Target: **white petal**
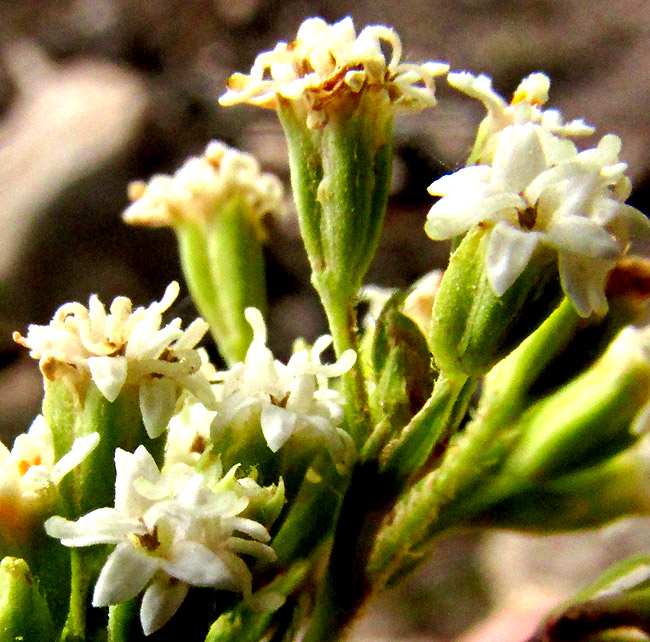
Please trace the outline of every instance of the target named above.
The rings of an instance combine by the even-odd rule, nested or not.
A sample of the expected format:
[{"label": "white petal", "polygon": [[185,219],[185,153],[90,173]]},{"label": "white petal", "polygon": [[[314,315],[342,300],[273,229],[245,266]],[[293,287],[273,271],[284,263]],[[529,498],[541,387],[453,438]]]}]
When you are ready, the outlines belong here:
[{"label": "white petal", "polygon": [[488,279],[497,296],[502,296],[518,277],[527,265],[539,241],[540,235],[534,232],[522,232],[505,223],[498,223],[492,231],[490,236],[487,253],[487,269]]},{"label": "white petal", "polygon": [[234,579],[228,567],[214,552],[197,542],[186,540],[180,540],[175,543],[171,557],[161,560],[161,568],[171,576],[195,586],[203,586],[228,587],[232,585]]},{"label": "white petal", "polygon": [[566,296],[570,299],[581,316],[586,317],[593,313],[601,315],[605,314],[609,308],[605,294],[605,286],[608,273],[615,265],[615,261],[587,259],[563,252],[559,256],[559,267],[562,286]]},{"label": "white petal", "polygon": [[545,169],[547,165],[536,127],[531,124],[507,127],[501,132],[493,163],[493,176],[492,181],[494,185],[500,185],[509,192],[521,193],[534,178]]},{"label": "white petal", "polygon": [[296,419],[295,414],[277,406],[269,404],[263,408],[261,415],[261,425],[264,436],[271,451],[276,452],[280,449],[289,438],[295,429]]},{"label": "white petal", "polygon": [[167,426],[174,413],[177,399],[176,388],[176,383],[167,377],[147,378],[140,386],[139,399],[143,421],[148,435],[152,439],[160,436]]},{"label": "white petal", "polygon": [[88,364],[92,378],[97,387],[105,398],[111,402],[115,401],[126,380],[128,367],[126,358],[122,356],[117,356],[113,357],[89,357]]},{"label": "white petal", "polygon": [[155,483],[159,478],[159,471],[153,458],[144,446],[139,446],[133,454],[118,448],[115,453],[116,474],[115,509],[121,513],[134,518],[140,518],[151,505],[151,501],[139,495],[135,490],[135,483],[137,479],[143,478],[150,482]]},{"label": "white petal", "polygon": [[586,217],[578,216],[566,216],[555,220],[548,230],[547,237],[551,245],[566,252],[594,258],[606,258],[613,259],[620,255],[620,249],[616,241],[608,232]]},{"label": "white petal", "polygon": [[58,516],[51,517],[44,524],[45,530],[49,536],[59,539],[64,546],[75,547],[81,547],[104,543],[118,543],[131,533],[143,532],[144,528],[140,521],[123,516],[112,508],[100,508],[88,514],[73,522]]},{"label": "white petal", "polygon": [[100,440],[99,433],[96,432],[89,435],[75,439],[70,451],[57,462],[52,469],[51,474],[51,481],[57,486],[62,478],[82,462],[96,447]]},{"label": "white petal", "polygon": [[173,578],[162,577],[154,580],[147,589],[143,597],[140,612],[140,619],[144,634],[148,636],[166,624],[176,612],[186,597],[189,590],[189,585]]},{"label": "white petal", "polygon": [[148,555],[142,551],[137,549],[129,542],[121,542],[109,556],[100,574],[94,589],[92,604],[97,607],[117,604],[128,600],[138,595],[160,566],[160,558]]},{"label": "white petal", "polygon": [[481,183],[488,184],[492,173],[492,168],[487,165],[473,165],[461,169],[451,174],[446,175],[433,182],[427,190],[431,195],[444,196],[454,191],[466,189],[468,184]]}]

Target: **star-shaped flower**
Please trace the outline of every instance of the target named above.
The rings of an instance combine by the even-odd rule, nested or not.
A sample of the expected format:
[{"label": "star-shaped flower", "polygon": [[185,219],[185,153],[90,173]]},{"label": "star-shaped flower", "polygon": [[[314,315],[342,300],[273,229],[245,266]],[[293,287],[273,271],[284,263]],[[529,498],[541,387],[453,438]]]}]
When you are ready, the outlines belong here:
[{"label": "star-shaped flower", "polygon": [[327,380],[347,372],[354,364],[356,356],[353,350],[345,351],[336,363],[328,365],[320,362],[320,354],[332,343],[329,336],[319,337],[311,350],[304,349],[294,354],[286,365],[276,360],[266,345],[266,330],[262,314],[256,308],[247,308],[246,317],[254,330],[254,337],[245,360],[219,376],[224,380],[219,386],[217,414],[212,424],[212,435],[215,440],[223,429],[234,423],[246,421],[252,417],[258,417],[263,435],[271,451],[276,452],[294,435],[303,439],[320,441],[328,448],[336,464],[342,466],[348,461],[352,445],[349,435],[339,427],[343,420],[342,400],[337,392],[328,387]]},{"label": "star-shaped flower", "polygon": [[215,400],[208,380],[201,371],[202,361],[195,347],[209,327],[202,319],[197,319],[183,332],[179,318],[162,327],[162,315],[178,296],[179,284],[173,281],[167,288],[162,300],[134,310],[131,301],[125,297],[115,298],[108,313],[95,294],[90,297],[88,309],[79,303],[66,303],[58,309],[48,326],[29,325],[26,338],[14,332],[14,340],[31,350],[30,356],[40,359],[40,366],[45,378],[52,380],[67,375],[77,386],[83,386],[91,379],[106,399],[113,403],[125,385],[133,385],[139,389],[140,407],[147,432],[152,438],[160,435],[174,413],[176,402],[182,390],[188,390],[208,408],[214,408]]},{"label": "star-shaped flower", "polygon": [[[399,36],[390,28],[379,25],[365,27],[357,37],[351,17],[347,17],[331,26],[320,18],[311,18],[304,21],[298,31],[296,40],[290,43],[279,42],[273,50],[258,55],[248,76],[237,72],[228,80],[228,91],[220,99],[220,103],[227,106],[245,102],[274,109],[276,96],[291,100],[304,100],[309,109],[309,126],[321,126],[326,120],[326,105],[341,96],[358,94],[368,87],[384,88],[392,104],[417,110],[435,104],[434,78],[446,73],[449,67],[446,63],[430,62],[418,65],[401,63],[402,46]],[[391,57],[388,61],[382,49],[382,42],[391,47]]]},{"label": "star-shaped flower", "polygon": [[443,196],[430,210],[425,230],[432,239],[446,239],[463,233],[475,225],[488,226],[490,236],[487,251],[487,276],[496,294],[500,296],[510,287],[524,269],[538,247],[558,252],[560,276],[564,290],[582,316],[606,313],[605,282],[607,275],[627,249],[630,238],[649,236],[650,224],[642,213],[622,202],[629,194],[629,180],[624,176],[625,164],[619,161],[620,141],[615,135],[605,136],[596,148],[578,153],[569,141],[562,141],[532,123],[507,126],[500,134],[492,165],[469,166],[434,182],[429,189],[431,194]]},{"label": "star-shaped flower", "polygon": [[99,575],[93,594],[93,605],[97,607],[121,603],[138,595],[146,588],[141,604],[140,617],[144,632],[148,635],[166,623],[178,609],[191,586],[209,587],[251,594],[251,573],[239,554],[268,559],[274,559],[274,551],[264,543],[270,539],[267,530],[259,523],[240,515],[248,506],[249,498],[230,489],[214,491],[205,482],[204,478],[187,465],[176,464],[159,471],[151,455],[141,446],[132,454],[116,449],[116,487],[114,508],[100,508],[73,522],[54,516],[45,523],[46,532],[66,546],[81,547],[98,544],[117,544]]}]

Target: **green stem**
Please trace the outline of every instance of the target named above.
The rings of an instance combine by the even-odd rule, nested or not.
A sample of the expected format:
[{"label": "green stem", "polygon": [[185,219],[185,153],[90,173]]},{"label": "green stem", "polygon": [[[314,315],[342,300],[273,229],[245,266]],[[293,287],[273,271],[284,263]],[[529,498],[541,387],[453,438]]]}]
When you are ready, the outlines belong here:
[{"label": "green stem", "polygon": [[[354,299],[350,298],[343,299],[326,283],[314,273],[315,286],[323,303],[333,340],[334,348],[337,357],[341,356],[346,350],[353,349],[358,356],[359,352],[359,343],[355,303]],[[346,400],[346,415],[349,432],[360,450],[371,429],[371,423],[368,394],[360,362],[357,360],[353,367],[342,376]]]},{"label": "green stem", "polygon": [[88,589],[88,580],[83,557],[85,552],[75,549],[71,549],[71,564],[72,576],[70,602],[68,617],[61,638],[61,642],[84,642],[86,638],[86,601]]},{"label": "green stem", "polygon": [[483,474],[486,467],[494,462],[486,460],[485,453],[491,450],[504,426],[498,417],[492,416],[489,421],[479,419],[468,426],[466,431],[449,450],[440,467],[419,481],[396,505],[391,522],[380,531],[368,565],[368,573],[374,584],[383,585],[407,562],[410,567],[415,559],[423,556],[423,546],[448,525],[441,523],[438,518],[443,507],[457,496],[461,489],[471,484]]},{"label": "green stem", "polygon": [[108,636],[108,642],[129,642],[131,624],[137,612],[137,601],[133,599],[114,606],[109,607]]},{"label": "green stem", "polygon": [[[396,441],[388,445],[381,457],[382,474],[392,477],[395,481],[396,491],[409,478],[417,474],[429,459],[437,444],[448,441],[449,433],[454,427],[457,415],[464,415],[470,395],[464,395],[463,399],[459,399],[468,379],[462,375],[451,377],[441,374],[436,381],[431,397],[404,429]],[[471,384],[468,389],[474,389]],[[456,408],[457,403],[460,407]]]}]

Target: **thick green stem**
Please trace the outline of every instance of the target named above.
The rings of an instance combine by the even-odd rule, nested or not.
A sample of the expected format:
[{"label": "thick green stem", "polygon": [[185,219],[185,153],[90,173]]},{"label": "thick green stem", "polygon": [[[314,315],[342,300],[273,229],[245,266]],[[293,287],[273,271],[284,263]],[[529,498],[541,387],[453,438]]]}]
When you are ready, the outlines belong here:
[{"label": "thick green stem", "polygon": [[109,609],[108,634],[108,642],[129,642],[131,624],[137,612],[137,601],[133,599],[108,608]]}]

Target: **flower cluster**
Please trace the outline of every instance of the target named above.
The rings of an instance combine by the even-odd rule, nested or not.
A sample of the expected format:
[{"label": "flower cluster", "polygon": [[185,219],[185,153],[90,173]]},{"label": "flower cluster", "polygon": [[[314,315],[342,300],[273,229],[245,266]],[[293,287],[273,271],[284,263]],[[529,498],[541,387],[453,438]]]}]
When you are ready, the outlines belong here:
[{"label": "flower cluster", "polygon": [[196,223],[208,222],[233,200],[242,201],[246,211],[260,237],[264,236],[262,225],[263,216],[274,213],[280,214],[283,210],[283,189],[280,180],[273,174],[261,172],[257,160],[249,154],[237,150],[217,141],[211,141],[202,156],[190,158],[173,176],[156,175],[147,183],[141,181],[133,182],[129,187],[129,194],[133,203],[125,210],[123,217],[126,222],[154,226],[167,226],[189,221]]},{"label": "flower cluster", "polygon": [[533,123],[542,127],[542,132],[563,137],[578,137],[592,134],[595,130],[580,118],[564,124],[559,111],[554,109],[540,109],[548,100],[550,80],[546,74],[539,72],[531,74],[523,79],[515,91],[510,105],[492,89],[492,79],[483,74],[476,76],[469,72],[451,72],[447,78],[449,83],[458,90],[482,102],[488,113],[480,126],[476,144],[468,163],[490,163],[499,132],[511,125],[522,125],[526,123]]},{"label": "flower cluster", "polygon": [[520,275],[538,248],[557,252],[563,289],[582,316],[606,313],[605,283],[607,275],[627,250],[631,238],[650,235],[650,224],[641,212],[624,203],[630,192],[630,181],[624,174],[627,165],[619,161],[620,141],[614,134],[603,137],[597,147],[579,153],[573,143],[554,134],[531,118],[525,123],[507,125],[494,137],[495,145],[490,164],[472,165],[437,180],[428,188],[431,194],[443,197],[430,210],[425,230],[432,239],[446,239],[462,234],[475,225],[487,226],[490,235],[487,253],[487,276],[496,294],[500,297]]},{"label": "flower cluster", "polygon": [[311,351],[304,349],[295,353],[286,365],[276,360],[266,344],[266,330],[262,314],[255,308],[248,308],[245,315],[254,330],[254,337],[244,362],[239,363],[229,370],[218,375],[223,381],[217,387],[218,411],[212,423],[212,437],[216,440],[222,430],[229,426],[245,422],[255,417],[258,421],[270,451],[276,452],[294,435],[299,439],[324,443],[337,466],[345,466],[350,457],[351,442],[348,434],[339,427],[343,420],[342,402],[338,392],[327,387],[327,379],[340,376],[353,366],[356,356],[353,350],[345,351],[336,363],[328,365],[321,363],[320,354],[332,343],[329,336],[319,337]]},{"label": "flower cluster", "polygon": [[[357,35],[351,18],[330,25],[320,18],[311,18],[303,22],[293,43],[279,42],[272,51],[258,54],[249,75],[238,73],[231,76],[228,82],[228,91],[220,99],[220,104],[228,106],[240,103],[248,103],[274,109],[276,97],[292,100],[304,100],[309,108],[309,125],[314,127],[324,124],[327,118],[324,109],[329,102],[342,95],[358,95],[364,88],[375,87],[386,90],[392,104],[417,110],[435,104],[434,78],[448,72],[448,64],[438,62],[429,62],[422,64],[401,63],[402,46],[398,35],[391,29],[380,25],[368,26]],[[392,48],[391,57],[388,62],[381,47],[382,40]]]},{"label": "flower cluster", "polygon": [[155,302],[146,308],[139,307],[134,310],[131,301],[125,297],[117,297],[111,305],[109,313],[95,295],[90,297],[88,309],[79,303],[66,303],[58,309],[48,326],[29,325],[26,338],[15,332],[14,340],[31,350],[30,356],[40,359],[40,367],[46,379],[52,380],[66,376],[78,386],[85,384],[91,378],[104,397],[112,403],[126,384],[139,388],[140,407],[147,432],[152,438],[160,435],[173,415],[178,397],[183,389],[188,390],[209,408],[214,408],[214,396],[207,378],[201,371],[202,361],[195,347],[208,329],[207,323],[198,318],[185,330],[181,330],[181,320],[177,318],[162,327],[162,315],[178,296],[179,284],[172,281],[160,302]]},{"label": "flower cluster", "polygon": [[13,531],[13,536],[31,527],[30,518],[39,514],[51,498],[51,492],[67,474],[80,464],[97,445],[99,441],[99,435],[95,433],[76,439],[68,453],[56,461],[52,434],[42,415],[38,415],[26,433],[17,436],[11,451],[0,442],[0,519],[2,523],[1,530],[9,529]]},{"label": "flower cluster", "polygon": [[117,449],[115,455],[116,479],[114,508],[100,508],[72,522],[56,515],[44,523],[47,533],[68,547],[83,547],[98,544],[117,544],[99,575],[93,594],[93,605],[98,607],[121,603],[138,595],[146,588],[142,601],[140,615],[143,631],[148,635],[166,623],[178,609],[192,586],[210,587],[251,595],[253,577],[240,555],[245,554],[259,559],[274,560],[275,554],[266,543],[270,538],[267,530],[262,524],[243,515],[249,504],[248,483],[236,481],[233,470],[216,484],[189,466],[178,463],[159,469],[146,449],[140,446],[133,454]]}]

